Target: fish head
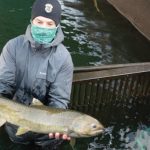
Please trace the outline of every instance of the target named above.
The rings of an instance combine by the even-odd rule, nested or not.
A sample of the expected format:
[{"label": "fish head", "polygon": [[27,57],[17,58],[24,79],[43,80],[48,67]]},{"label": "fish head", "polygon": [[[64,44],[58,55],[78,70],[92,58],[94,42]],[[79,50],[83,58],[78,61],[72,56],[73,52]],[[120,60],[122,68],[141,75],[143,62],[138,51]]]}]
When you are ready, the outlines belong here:
[{"label": "fish head", "polygon": [[71,131],[69,135],[73,137],[90,137],[95,136],[103,132],[104,131],[104,127],[103,126],[99,121],[92,117],[87,115],[83,115],[81,116],[80,116],[74,119],[71,126],[70,131]]}]

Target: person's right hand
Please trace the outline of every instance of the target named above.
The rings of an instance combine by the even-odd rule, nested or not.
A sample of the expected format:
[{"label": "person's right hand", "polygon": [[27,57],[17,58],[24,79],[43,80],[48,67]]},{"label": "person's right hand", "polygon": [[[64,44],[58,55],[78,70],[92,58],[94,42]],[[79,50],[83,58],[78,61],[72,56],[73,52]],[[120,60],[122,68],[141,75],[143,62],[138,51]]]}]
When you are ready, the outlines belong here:
[{"label": "person's right hand", "polygon": [[53,138],[67,140],[71,140],[71,136],[70,138],[67,134],[53,133],[49,133],[49,138]]}]

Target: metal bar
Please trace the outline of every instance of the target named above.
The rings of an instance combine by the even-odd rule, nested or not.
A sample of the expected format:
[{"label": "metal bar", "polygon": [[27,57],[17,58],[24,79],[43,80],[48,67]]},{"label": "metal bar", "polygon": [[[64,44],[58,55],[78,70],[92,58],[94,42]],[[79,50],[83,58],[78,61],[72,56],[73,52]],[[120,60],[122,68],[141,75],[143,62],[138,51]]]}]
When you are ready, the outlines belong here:
[{"label": "metal bar", "polygon": [[75,70],[74,75],[73,82],[79,82],[85,80],[85,81],[87,80],[91,80],[100,78],[113,77],[118,76],[127,75],[145,72],[150,72],[150,63],[146,63],[145,65],[143,64],[144,65],[139,65],[132,67],[132,64],[130,67],[129,65],[125,67],[118,67],[114,68],[110,67],[111,68],[107,67],[99,67],[95,70],[93,69],[92,71],[91,67],[90,67],[86,69],[81,70],[83,71],[76,69]]},{"label": "metal bar", "polygon": [[128,81],[129,77],[127,75],[124,81],[124,86],[122,94],[122,99],[124,99],[124,102],[127,101],[127,96],[128,86],[129,82]]},{"label": "metal bar", "polygon": [[107,81],[108,86],[107,84],[106,95],[106,99],[108,103],[111,103],[110,99],[111,93],[111,89],[112,79],[109,78]]},{"label": "metal bar", "polygon": [[118,64],[106,65],[96,66],[98,67],[92,66],[77,67],[76,67],[74,71],[74,73],[78,73],[83,72],[81,73],[86,72],[91,72],[98,71],[107,70],[120,68],[119,69],[125,68],[129,69],[130,68],[134,69],[132,68],[139,68],[137,69],[144,68],[145,68],[146,71],[146,68],[150,68],[150,62],[145,62],[147,63],[136,63],[122,64]]},{"label": "metal bar", "polygon": [[130,82],[130,84],[128,90],[128,96],[131,97],[132,97],[132,92],[134,85],[134,78],[133,80],[134,76],[130,76],[130,80],[129,78]]},{"label": "metal bar", "polygon": [[73,89],[74,89],[73,92],[73,100],[71,102],[71,107],[76,107],[78,105],[79,97],[80,84],[79,84],[76,83],[72,85],[74,86]]},{"label": "metal bar", "polygon": [[114,84],[111,98],[110,99],[111,102],[113,99],[113,104],[111,105],[116,104],[116,100],[117,92],[118,83],[118,79],[115,78],[114,80]]},{"label": "metal bar", "polygon": [[86,112],[88,112],[88,106],[90,104],[91,93],[91,89],[92,83],[90,82],[92,81],[88,82],[86,94],[86,104],[87,104],[89,104],[87,105],[86,105],[85,109]]},{"label": "metal bar", "polygon": [[123,87],[123,83],[124,77],[122,77],[122,79],[121,77],[118,85],[118,89],[116,99],[117,103],[118,102],[122,99],[121,98],[122,93],[121,95]]},{"label": "metal bar", "polygon": [[97,86],[98,86],[97,80],[95,80],[91,83],[93,83],[92,86],[91,95],[90,104],[92,104],[91,110],[91,114],[94,114],[95,110],[96,98],[97,93],[96,95],[97,90]]},{"label": "metal bar", "polygon": [[147,75],[146,82],[147,80],[147,85],[145,86],[145,90],[144,95],[146,96],[150,96],[150,73],[145,75]]}]

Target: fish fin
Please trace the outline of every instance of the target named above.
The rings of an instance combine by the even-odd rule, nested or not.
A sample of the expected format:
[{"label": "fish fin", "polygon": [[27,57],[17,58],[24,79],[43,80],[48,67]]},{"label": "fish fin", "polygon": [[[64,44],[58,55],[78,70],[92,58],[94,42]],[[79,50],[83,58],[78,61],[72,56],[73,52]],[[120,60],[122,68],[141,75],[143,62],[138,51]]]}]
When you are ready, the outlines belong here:
[{"label": "fish fin", "polygon": [[100,12],[100,10],[98,6],[97,0],[92,0],[94,1],[94,5],[95,5],[97,11]]},{"label": "fish fin", "polygon": [[41,102],[39,102],[41,101],[35,98],[33,98],[32,101],[31,105],[34,106],[43,106],[43,103]]},{"label": "fish fin", "polygon": [[16,133],[17,136],[24,134],[29,131],[27,128],[19,127]]},{"label": "fish fin", "polygon": [[71,146],[73,150],[75,150],[76,139],[75,138],[71,138],[70,143]]},{"label": "fish fin", "polygon": [[2,118],[0,118],[0,127],[7,122],[6,121],[6,120]]}]

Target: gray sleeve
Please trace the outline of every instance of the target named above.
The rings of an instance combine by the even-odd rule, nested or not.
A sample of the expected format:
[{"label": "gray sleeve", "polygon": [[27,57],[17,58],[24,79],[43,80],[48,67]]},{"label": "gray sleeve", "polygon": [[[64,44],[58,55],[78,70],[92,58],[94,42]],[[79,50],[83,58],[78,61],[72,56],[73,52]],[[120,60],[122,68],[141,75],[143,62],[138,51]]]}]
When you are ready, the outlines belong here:
[{"label": "gray sleeve", "polygon": [[15,58],[15,49],[11,41],[9,41],[5,46],[2,51],[0,58],[0,94],[9,98],[12,98],[14,94],[15,88],[15,75],[16,71]]},{"label": "gray sleeve", "polygon": [[59,108],[67,108],[68,106],[68,104],[70,100],[71,89],[72,85],[73,71],[73,65],[72,60],[70,55],[69,55],[63,64],[56,77],[55,81],[51,84],[49,92],[49,106]]}]

